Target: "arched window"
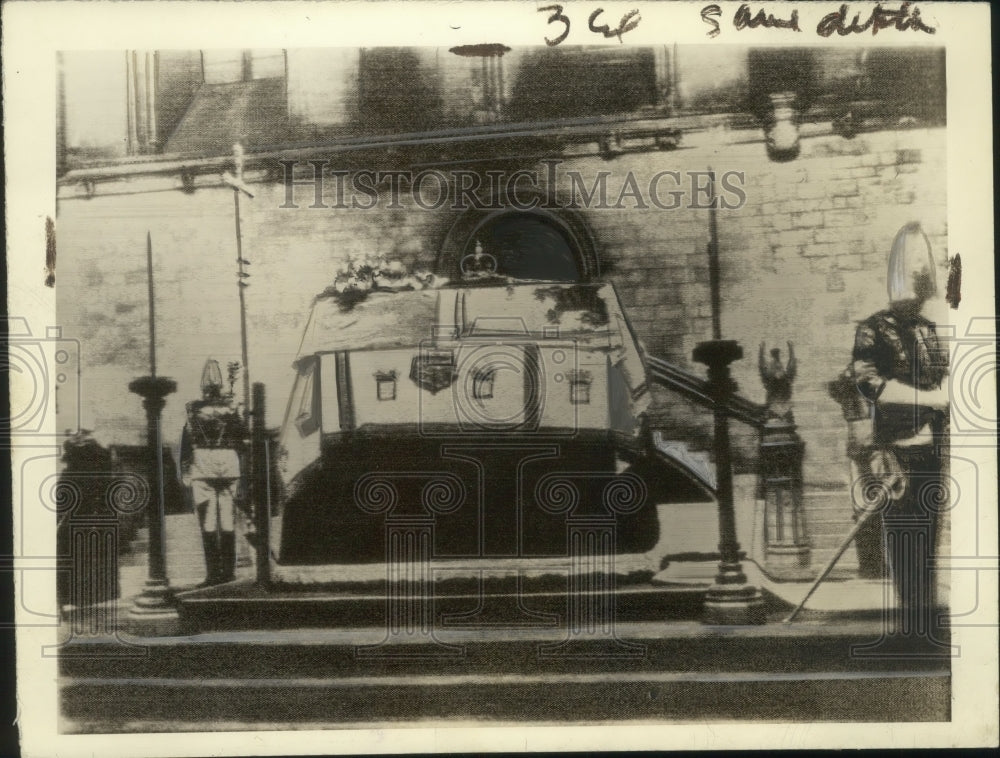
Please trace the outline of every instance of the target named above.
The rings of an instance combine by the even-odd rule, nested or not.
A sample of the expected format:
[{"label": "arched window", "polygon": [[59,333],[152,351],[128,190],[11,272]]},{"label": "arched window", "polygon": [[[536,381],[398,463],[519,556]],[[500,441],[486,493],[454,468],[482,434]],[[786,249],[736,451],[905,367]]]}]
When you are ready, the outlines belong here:
[{"label": "arched window", "polygon": [[464,254],[474,253],[477,244],[481,245],[483,253],[493,256],[497,263],[497,274],[519,279],[533,279],[559,281],[578,281],[580,277],[577,254],[568,238],[557,226],[544,216],[516,212],[501,215],[482,227],[467,241]]},{"label": "arched window", "polygon": [[438,272],[454,280],[462,279],[461,261],[475,255],[477,248],[496,262],[496,274],[517,279],[576,282],[590,281],[600,275],[591,233],[582,218],[571,209],[559,208],[552,210],[536,208],[532,210],[471,210],[461,216],[446,236],[438,261]]}]

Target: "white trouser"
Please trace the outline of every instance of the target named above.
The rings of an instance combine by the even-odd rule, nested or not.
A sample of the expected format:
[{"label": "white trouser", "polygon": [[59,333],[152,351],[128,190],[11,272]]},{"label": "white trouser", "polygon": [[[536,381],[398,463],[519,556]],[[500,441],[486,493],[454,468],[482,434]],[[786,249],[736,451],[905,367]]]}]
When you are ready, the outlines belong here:
[{"label": "white trouser", "polygon": [[192,497],[200,519],[201,527],[204,532],[213,533],[217,531],[234,531],[234,515],[235,481],[227,487],[218,487],[203,480],[192,480]]},{"label": "white trouser", "polygon": [[189,478],[193,502],[200,519],[202,531],[212,533],[219,531],[228,532],[234,531],[234,507],[236,487],[240,474],[239,459],[235,449],[199,449],[194,452],[194,459],[189,470]]}]

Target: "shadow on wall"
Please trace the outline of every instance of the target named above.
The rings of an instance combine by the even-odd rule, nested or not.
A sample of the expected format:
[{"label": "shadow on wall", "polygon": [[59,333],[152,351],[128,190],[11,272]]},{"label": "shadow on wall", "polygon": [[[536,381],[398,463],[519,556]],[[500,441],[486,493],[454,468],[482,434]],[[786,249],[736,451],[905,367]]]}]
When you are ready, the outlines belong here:
[{"label": "shadow on wall", "polygon": [[557,50],[544,49],[526,56],[515,81],[509,106],[509,116],[512,121],[545,120],[631,112],[657,103],[654,53],[651,48],[625,51],[578,48],[561,48]]},{"label": "shadow on wall", "polygon": [[359,133],[408,132],[429,130],[443,123],[443,99],[437,74],[422,66],[420,58],[413,50],[406,48],[375,48],[361,50],[359,85],[359,100],[358,129]]}]

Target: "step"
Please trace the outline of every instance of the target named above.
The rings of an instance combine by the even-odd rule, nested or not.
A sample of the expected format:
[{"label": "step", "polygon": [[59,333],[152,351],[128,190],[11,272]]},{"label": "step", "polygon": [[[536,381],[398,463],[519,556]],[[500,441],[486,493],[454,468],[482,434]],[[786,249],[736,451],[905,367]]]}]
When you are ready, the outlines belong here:
[{"label": "step", "polygon": [[[765,564],[761,569],[762,573],[773,581],[780,582],[812,582],[824,568],[827,560],[815,560],[815,555],[812,564],[806,567],[769,567]],[[846,558],[832,569],[828,575],[826,581],[833,582],[843,582],[857,577],[857,567],[848,565]]]},{"label": "step", "polygon": [[950,716],[950,677],[945,673],[908,671],[853,674],[819,672],[807,675],[784,674],[682,675],[663,673],[574,675],[458,675],[443,677],[402,675],[378,677],[239,680],[224,679],[167,681],[94,679],[69,680],[61,684],[62,726],[65,733],[104,733],[120,731],[214,731],[227,724],[226,729],[287,729],[416,724],[422,726],[467,724],[471,722],[584,723],[641,719],[645,722],[773,720],[807,722],[896,722],[947,721]]},{"label": "step", "polygon": [[881,637],[878,622],[807,621],[748,627],[712,627],[693,622],[618,623],[613,638],[567,641],[565,629],[445,629],[388,643],[386,628],[303,629],[275,632],[224,632],[169,638],[130,640],[144,646],[130,655],[112,638],[74,640],[60,659],[62,705],[69,731],[127,730],[138,721],[191,724],[193,729],[220,723],[336,723],[452,719],[547,721],[622,719],[756,718],[856,720],[862,721],[947,719],[950,695],[950,658],[921,655],[917,645],[896,646],[875,656],[852,655],[852,646],[873,643]]},{"label": "step", "polygon": [[[506,674],[526,671],[558,673],[595,671],[750,672],[894,671],[902,668],[899,657],[889,654],[866,657],[851,654],[853,646],[875,642],[883,635],[880,619],[834,620],[807,612],[792,624],[781,624],[780,615],[759,626],[716,626],[693,622],[615,622],[612,635],[574,635],[571,642],[567,628],[436,628],[431,635],[417,632],[390,635],[385,626],[321,628],[311,627],[289,630],[222,631],[173,637],[139,638],[129,635],[73,638],[63,648],[59,665],[61,676],[79,677],[210,678],[224,676],[237,679],[354,676],[377,676],[403,670],[410,672]],[[947,672],[949,658],[920,656],[908,658],[905,669]],[[918,640],[900,650],[919,650]]]},{"label": "step", "polygon": [[[388,599],[384,584],[360,585],[350,591],[294,588],[262,590],[251,581],[239,581],[226,585],[178,594],[183,627],[192,632],[225,629],[287,629],[305,626],[363,626],[386,623]],[[455,628],[474,624],[510,628],[554,628],[564,623],[569,611],[567,586],[565,579],[560,583],[545,582],[533,584],[522,581],[519,590],[515,582],[476,583],[468,582],[435,585],[434,593],[426,602],[426,612],[434,625]],[[701,614],[705,588],[692,587],[668,588],[648,583],[622,584],[615,588],[613,603],[615,618],[628,621],[698,618]],[[604,592],[593,590],[579,593],[582,602],[606,603],[609,596]]]}]

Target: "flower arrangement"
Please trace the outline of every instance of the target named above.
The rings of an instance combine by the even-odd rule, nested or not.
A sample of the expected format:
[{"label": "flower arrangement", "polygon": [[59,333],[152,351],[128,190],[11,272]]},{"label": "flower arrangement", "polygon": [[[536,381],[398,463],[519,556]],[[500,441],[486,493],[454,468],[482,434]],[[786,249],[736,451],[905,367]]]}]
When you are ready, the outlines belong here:
[{"label": "flower arrangement", "polygon": [[362,301],[372,292],[397,292],[442,287],[448,280],[423,269],[407,270],[406,266],[399,261],[389,261],[384,256],[376,255],[362,258],[349,257],[335,274],[333,283],[322,292],[319,297],[331,297],[336,299],[343,310],[349,310]]},{"label": "flower arrangement", "polygon": [[227,379],[229,386],[229,397],[234,397],[234,386],[240,375],[241,365],[239,361],[232,361],[227,363]]}]

